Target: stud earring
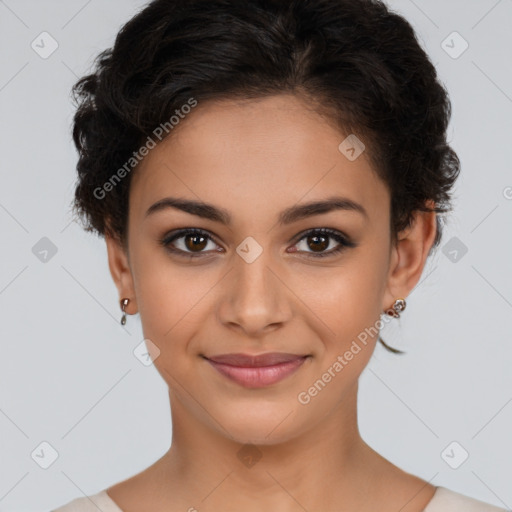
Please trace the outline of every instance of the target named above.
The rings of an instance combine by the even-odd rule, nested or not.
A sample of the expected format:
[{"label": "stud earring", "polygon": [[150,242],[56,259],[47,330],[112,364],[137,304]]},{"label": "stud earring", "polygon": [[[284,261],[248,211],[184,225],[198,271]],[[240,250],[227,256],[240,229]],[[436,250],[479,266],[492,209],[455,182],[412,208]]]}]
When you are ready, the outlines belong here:
[{"label": "stud earring", "polygon": [[393,317],[398,318],[400,317],[400,313],[406,308],[406,303],[405,299],[401,298],[397,298],[399,299],[396,299],[392,307],[386,311],[386,314]]},{"label": "stud earring", "polygon": [[125,309],[128,304],[130,300],[129,298],[123,298],[120,302],[121,308],[123,312],[123,314],[120,322],[122,326],[126,324],[126,313]]}]

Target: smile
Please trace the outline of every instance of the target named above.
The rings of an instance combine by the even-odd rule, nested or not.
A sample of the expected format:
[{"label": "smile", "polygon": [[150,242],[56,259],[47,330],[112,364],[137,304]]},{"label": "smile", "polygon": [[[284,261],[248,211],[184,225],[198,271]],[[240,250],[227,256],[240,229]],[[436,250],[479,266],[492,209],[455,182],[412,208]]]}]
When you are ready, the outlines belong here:
[{"label": "smile", "polygon": [[249,388],[262,388],[277,383],[298,370],[309,356],[300,356],[288,354],[272,354],[265,354],[261,356],[247,356],[240,354],[232,354],[205,359],[222,375],[244,387]]}]

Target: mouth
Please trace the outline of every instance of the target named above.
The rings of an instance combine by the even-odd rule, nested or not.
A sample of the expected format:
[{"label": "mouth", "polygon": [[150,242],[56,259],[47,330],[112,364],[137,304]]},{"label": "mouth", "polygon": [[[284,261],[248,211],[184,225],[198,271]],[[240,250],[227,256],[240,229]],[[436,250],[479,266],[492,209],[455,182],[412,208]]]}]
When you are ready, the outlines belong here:
[{"label": "mouth", "polygon": [[302,355],[283,353],[267,353],[261,355],[233,354],[225,354],[216,356],[208,357],[203,356],[219,373],[242,386],[248,388],[262,388],[279,382],[299,369],[306,359],[310,357],[309,355]]}]

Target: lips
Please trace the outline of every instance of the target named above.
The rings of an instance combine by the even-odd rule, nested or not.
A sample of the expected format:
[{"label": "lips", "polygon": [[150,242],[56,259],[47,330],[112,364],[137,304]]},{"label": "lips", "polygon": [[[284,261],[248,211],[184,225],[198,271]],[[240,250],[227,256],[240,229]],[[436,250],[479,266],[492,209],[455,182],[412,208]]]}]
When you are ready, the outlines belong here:
[{"label": "lips", "polygon": [[281,353],[267,353],[255,356],[244,354],[226,354],[205,358],[215,370],[228,379],[246,388],[261,388],[275,384],[296,372],[302,365],[309,356],[303,356],[295,354]]},{"label": "lips", "polygon": [[225,354],[209,357],[207,358],[214,362],[239,367],[259,367],[270,366],[278,364],[291,362],[305,357],[307,356],[294,354],[273,352],[254,356],[240,353]]}]

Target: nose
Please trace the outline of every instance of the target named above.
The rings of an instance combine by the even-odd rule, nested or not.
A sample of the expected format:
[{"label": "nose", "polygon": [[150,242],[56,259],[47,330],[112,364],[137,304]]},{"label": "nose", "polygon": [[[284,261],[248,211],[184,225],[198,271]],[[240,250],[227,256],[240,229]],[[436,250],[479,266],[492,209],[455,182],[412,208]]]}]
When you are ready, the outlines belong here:
[{"label": "nose", "polygon": [[220,298],[218,314],[223,324],[228,327],[251,337],[260,337],[267,333],[282,327],[288,322],[292,315],[292,308],[290,300],[291,294],[278,270],[271,267],[271,263],[264,252],[256,260],[249,263],[237,255],[234,259],[234,267],[225,278],[229,280],[229,285],[225,287],[224,295]]}]

